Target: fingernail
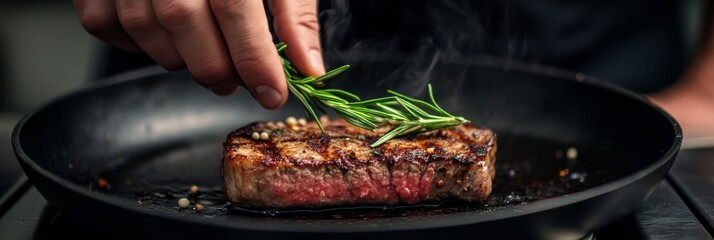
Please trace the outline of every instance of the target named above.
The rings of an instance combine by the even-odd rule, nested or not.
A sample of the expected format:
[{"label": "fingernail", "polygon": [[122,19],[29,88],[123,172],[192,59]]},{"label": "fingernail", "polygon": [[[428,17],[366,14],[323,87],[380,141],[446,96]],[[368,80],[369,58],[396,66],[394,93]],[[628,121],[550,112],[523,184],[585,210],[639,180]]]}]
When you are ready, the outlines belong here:
[{"label": "fingernail", "polygon": [[311,64],[314,70],[318,71],[318,74],[321,75],[325,73],[324,63],[323,62],[321,53],[317,50],[315,49],[311,49],[309,53]]},{"label": "fingernail", "polygon": [[264,85],[260,85],[255,88],[255,92],[258,99],[261,104],[264,108],[272,109],[277,107],[282,101],[282,95],[278,91],[273,88],[269,86]]}]

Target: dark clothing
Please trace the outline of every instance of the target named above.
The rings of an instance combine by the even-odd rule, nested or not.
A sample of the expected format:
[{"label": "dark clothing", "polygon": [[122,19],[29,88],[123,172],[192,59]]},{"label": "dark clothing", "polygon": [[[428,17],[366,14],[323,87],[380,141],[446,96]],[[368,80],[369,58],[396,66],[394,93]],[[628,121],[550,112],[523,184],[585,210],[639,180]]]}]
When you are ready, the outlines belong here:
[{"label": "dark clothing", "polygon": [[[669,86],[679,78],[685,65],[684,45],[677,14],[677,1],[661,0],[646,1],[630,0],[595,0],[577,1],[555,0],[495,0],[473,1],[456,0],[446,1],[421,0],[357,1],[320,1],[320,18],[325,59],[332,66],[349,63],[351,59],[378,59],[394,56],[414,56],[408,59],[423,57],[438,50],[453,58],[466,58],[478,55],[487,55],[517,59],[584,73],[615,83],[631,90],[646,93],[657,91]],[[130,55],[122,56],[112,51],[108,67],[103,75],[112,74],[135,65],[145,64],[150,59]]]},{"label": "dark clothing", "polygon": [[337,48],[344,50],[358,46],[357,55],[370,54],[367,45],[373,46],[376,54],[384,56],[407,54],[428,51],[456,52],[456,56],[464,58],[475,55],[483,54],[517,59],[584,73],[609,81],[635,91],[647,93],[663,89],[678,79],[685,65],[683,35],[680,31],[676,1],[664,0],[645,1],[631,0],[593,0],[577,1],[555,0],[495,0],[473,1],[394,0],[390,1],[349,1],[349,5],[341,1],[332,1],[322,5],[329,5],[330,10],[321,12],[322,29],[325,33],[322,44],[329,48]]}]

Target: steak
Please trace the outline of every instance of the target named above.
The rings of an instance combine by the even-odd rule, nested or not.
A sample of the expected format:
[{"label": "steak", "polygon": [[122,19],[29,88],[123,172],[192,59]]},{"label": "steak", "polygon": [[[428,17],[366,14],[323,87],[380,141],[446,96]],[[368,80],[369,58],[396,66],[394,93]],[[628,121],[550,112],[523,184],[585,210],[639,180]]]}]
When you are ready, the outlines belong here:
[{"label": "steak", "polygon": [[[389,129],[383,127],[374,132],[353,126],[341,119],[333,120],[323,118],[324,134],[314,122],[286,126],[283,122],[260,122],[251,124],[230,133],[224,145],[223,174],[226,194],[231,201],[238,205],[250,207],[289,208],[316,208],[334,206],[414,204],[451,198],[466,201],[480,201],[486,199],[491,192],[495,172],[496,136],[492,131],[465,124],[452,128],[427,132],[391,140],[373,149],[369,145]],[[268,133],[269,139],[253,138],[264,132]]]}]

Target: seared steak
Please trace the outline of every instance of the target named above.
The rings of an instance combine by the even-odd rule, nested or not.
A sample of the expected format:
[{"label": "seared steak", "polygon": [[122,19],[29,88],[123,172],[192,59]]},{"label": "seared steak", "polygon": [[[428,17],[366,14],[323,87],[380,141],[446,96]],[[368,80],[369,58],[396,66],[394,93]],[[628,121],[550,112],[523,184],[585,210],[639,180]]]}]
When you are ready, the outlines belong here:
[{"label": "seared steak", "polygon": [[[439,130],[391,140],[376,148],[368,146],[388,129],[384,128],[373,132],[353,126],[342,120],[323,119],[325,134],[321,132],[314,121],[303,125],[286,126],[281,122],[261,122],[252,124],[232,132],[224,144],[225,149],[223,174],[226,193],[230,200],[242,206],[282,208],[297,207],[316,208],[330,206],[355,205],[387,205],[408,204],[452,198],[468,201],[480,201],[488,197],[491,191],[496,150],[496,136],[492,131],[467,124],[444,130]],[[267,140],[254,139],[254,132],[259,134],[265,131],[270,136]]]}]

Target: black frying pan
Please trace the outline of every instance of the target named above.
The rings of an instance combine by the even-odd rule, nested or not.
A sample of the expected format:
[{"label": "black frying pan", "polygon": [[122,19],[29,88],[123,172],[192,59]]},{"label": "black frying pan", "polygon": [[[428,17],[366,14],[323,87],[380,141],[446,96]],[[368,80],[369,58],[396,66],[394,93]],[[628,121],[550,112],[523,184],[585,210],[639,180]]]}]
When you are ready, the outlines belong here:
[{"label": "black frying pan", "polygon": [[[549,68],[484,58],[465,63],[430,62],[422,66],[437,90],[436,95],[444,108],[471,119],[477,125],[494,129],[498,135],[497,177],[491,198],[483,203],[442,202],[413,207],[382,208],[377,206],[319,211],[274,211],[263,209],[241,209],[228,206],[220,192],[222,142],[229,131],[254,121],[283,119],[287,116],[303,114],[295,101],[278,111],[263,111],[245,90],[228,98],[215,96],[195,85],[186,72],[168,73],[152,68],[126,74],[53,101],[19,122],[12,136],[13,146],[19,161],[29,178],[46,199],[66,214],[76,217],[89,227],[111,232],[121,237],[184,237],[217,238],[362,239],[398,239],[462,237],[577,239],[633,211],[665,176],[673,162],[681,143],[681,129],[673,119],[640,96],[590,78]],[[409,92],[422,85],[399,81],[411,77],[380,74],[399,68],[400,62],[357,62],[344,76],[334,80],[334,86],[355,90],[367,97],[382,95],[388,87]],[[191,184],[200,185],[203,194],[192,200],[204,202],[209,207],[203,213],[177,209],[177,198],[185,196]],[[108,180],[111,186],[107,191],[98,188],[95,181],[100,177]],[[577,158],[568,159],[568,148],[577,149]]]}]

